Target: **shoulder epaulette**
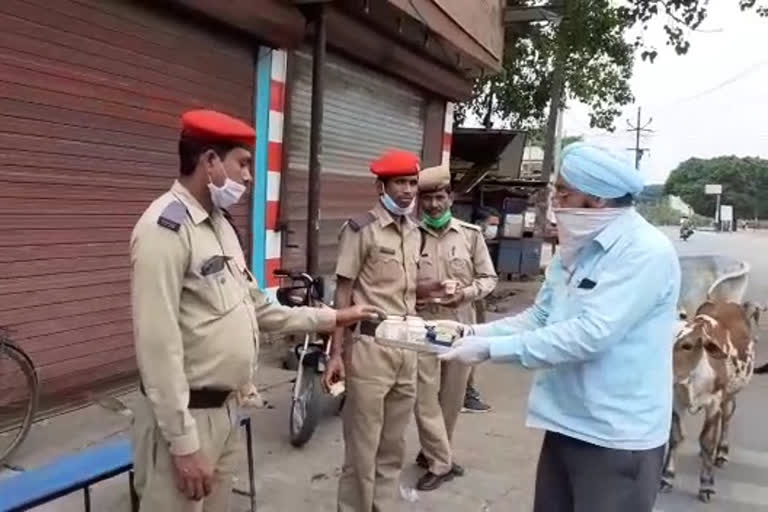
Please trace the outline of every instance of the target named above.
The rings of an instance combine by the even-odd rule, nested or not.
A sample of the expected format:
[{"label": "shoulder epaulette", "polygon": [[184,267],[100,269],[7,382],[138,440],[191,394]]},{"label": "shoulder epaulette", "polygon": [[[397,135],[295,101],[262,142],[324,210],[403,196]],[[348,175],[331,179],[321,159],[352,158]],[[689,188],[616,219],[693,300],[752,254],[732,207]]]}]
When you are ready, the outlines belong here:
[{"label": "shoulder epaulette", "polygon": [[376,215],[372,212],[367,212],[367,213],[359,217],[352,219],[348,219],[347,223],[352,230],[356,232],[371,224],[376,220]]},{"label": "shoulder epaulette", "polygon": [[167,229],[178,232],[187,214],[187,207],[179,200],[174,200],[166,206],[160,215],[157,221],[157,224]]},{"label": "shoulder epaulette", "polygon": [[480,227],[474,224],[459,220],[459,224],[463,227],[472,230],[480,232],[482,231]]}]

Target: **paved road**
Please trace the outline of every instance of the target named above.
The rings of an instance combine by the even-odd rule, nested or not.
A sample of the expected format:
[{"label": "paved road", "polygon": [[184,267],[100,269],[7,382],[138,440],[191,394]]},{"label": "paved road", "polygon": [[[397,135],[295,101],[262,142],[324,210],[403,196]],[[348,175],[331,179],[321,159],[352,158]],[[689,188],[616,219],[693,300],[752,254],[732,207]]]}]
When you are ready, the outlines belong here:
[{"label": "paved road", "polygon": [[[431,493],[418,493],[418,501],[411,503],[403,501],[398,509],[404,512],[525,512],[531,510],[535,469],[541,433],[523,428],[530,374],[516,367],[507,365],[484,365],[478,372],[479,386],[486,400],[494,405],[494,412],[482,415],[462,415],[454,440],[456,459],[468,469],[466,475]],[[286,432],[292,373],[262,368],[262,383],[282,382],[265,395],[276,408],[253,412],[257,497],[260,512],[298,511],[331,512],[336,509],[335,498],[343,451],[340,420],[332,416],[324,419],[310,443],[299,451],[288,444]],[[755,512],[768,510],[768,375],[754,380],[741,396],[732,431],[732,464],[717,473],[718,494],[710,505],[699,503],[696,498],[698,483],[697,439],[699,418],[686,426],[691,438],[686,444],[678,464],[679,478],[677,490],[659,497],[658,512]],[[33,467],[53,457],[111,437],[127,428],[129,419],[114,412],[92,406],[35,425],[16,462],[25,467]],[[683,254],[721,253],[746,259],[754,267],[748,297],[768,302],[768,233],[720,234],[701,232],[685,243],[675,242]],[[129,510],[126,478],[122,476],[97,485],[93,490],[94,510],[114,511]],[[403,486],[412,487],[421,473],[412,463],[419,447],[413,421],[407,435],[408,463],[402,480]],[[35,510],[42,512],[73,512],[82,510],[82,495],[74,494]],[[520,291],[510,299],[515,310],[525,307],[535,294],[535,282],[513,284]],[[245,459],[241,456],[238,486],[242,487],[247,479]],[[247,502],[241,497],[234,497],[234,512],[245,512]],[[761,347],[760,361],[768,361],[768,348]],[[123,399],[130,407],[135,394]],[[269,372],[276,374],[273,379],[263,380]],[[768,345],[768,332],[763,332],[763,341]],[[676,230],[669,230],[670,236],[676,239]]]},{"label": "paved road", "polygon": [[[716,473],[718,496],[709,504],[703,504],[696,501],[699,465],[697,440],[701,422],[701,417],[686,422],[687,437],[678,466],[678,487],[672,493],[660,496],[657,510],[665,512],[701,511],[724,512],[755,512],[768,510],[768,398],[768,376],[756,376],[750,385],[740,397],[732,426],[731,439],[732,455],[730,465]],[[752,267],[747,298],[764,303],[768,302],[768,233],[762,232],[731,233],[697,232],[686,242],[678,241],[676,230],[668,230],[680,254],[721,254],[746,260]],[[768,361],[768,348],[758,345],[758,361]],[[764,319],[760,337],[768,342],[768,320]]]}]

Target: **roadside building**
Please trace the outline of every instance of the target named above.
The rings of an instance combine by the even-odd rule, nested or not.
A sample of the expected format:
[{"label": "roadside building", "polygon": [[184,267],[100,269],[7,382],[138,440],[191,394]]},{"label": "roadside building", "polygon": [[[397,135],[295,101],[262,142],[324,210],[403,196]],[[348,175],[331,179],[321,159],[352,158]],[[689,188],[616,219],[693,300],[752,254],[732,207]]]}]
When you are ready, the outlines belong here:
[{"label": "roadside building", "polygon": [[[473,76],[500,68],[503,37],[500,0],[339,0],[334,2],[173,0],[150,2],[122,0],[6,0],[0,4],[0,205],[0,325],[10,326],[39,369],[45,405],[61,405],[135,378],[128,285],[128,241],[133,224],[149,202],[168,188],[177,173],[176,149],[180,113],[191,108],[213,108],[252,122],[256,126],[255,193],[233,211],[254,271],[265,286],[276,286],[270,272],[281,265],[298,268],[306,266],[312,97],[320,93],[324,110],[322,136],[317,249],[321,271],[329,272],[336,257],[335,238],[342,221],[370,206],[373,194],[367,167],[371,159],[390,146],[419,152],[428,166],[449,158],[453,103],[470,96]],[[312,85],[312,55],[324,55],[322,91]],[[12,382],[0,379],[0,395]]]}]

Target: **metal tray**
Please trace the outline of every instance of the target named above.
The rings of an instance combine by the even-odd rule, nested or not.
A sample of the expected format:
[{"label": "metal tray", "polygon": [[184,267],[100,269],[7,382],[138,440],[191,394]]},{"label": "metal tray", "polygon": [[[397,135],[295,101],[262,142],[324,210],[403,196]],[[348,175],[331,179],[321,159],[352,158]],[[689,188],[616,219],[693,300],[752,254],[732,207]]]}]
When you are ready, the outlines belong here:
[{"label": "metal tray", "polygon": [[436,344],[430,342],[418,343],[412,343],[380,337],[374,337],[374,340],[378,343],[385,346],[404,349],[419,352],[425,353],[442,354],[448,352],[452,347]]}]

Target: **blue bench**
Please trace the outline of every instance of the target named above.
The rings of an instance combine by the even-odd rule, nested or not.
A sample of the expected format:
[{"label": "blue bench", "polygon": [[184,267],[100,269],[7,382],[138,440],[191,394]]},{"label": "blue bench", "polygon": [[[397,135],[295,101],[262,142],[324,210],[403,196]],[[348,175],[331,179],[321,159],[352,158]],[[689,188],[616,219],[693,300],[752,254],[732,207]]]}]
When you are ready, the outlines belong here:
[{"label": "blue bench", "polygon": [[53,500],[79,490],[84,491],[84,507],[87,512],[91,511],[90,486],[96,483],[129,471],[132,510],[137,510],[137,501],[133,492],[133,460],[132,447],[129,440],[118,440],[103,443],[72,454],[61,457],[41,467],[8,478],[0,481],[0,510],[4,512],[22,511]]},{"label": "blue bench", "polygon": [[[103,443],[59,458],[43,466],[0,480],[0,512],[9,512],[24,511],[80,490],[84,492],[84,508],[86,512],[91,512],[90,486],[128,471],[131,508],[133,512],[138,511],[138,500],[134,490],[133,455],[131,442],[127,438]],[[254,467],[251,424],[250,417],[244,415],[239,419],[241,427],[245,428],[249,479],[249,491],[234,489],[235,493],[250,497],[250,512],[256,511],[255,498]]]}]

